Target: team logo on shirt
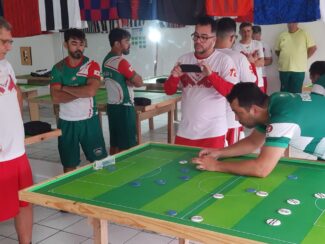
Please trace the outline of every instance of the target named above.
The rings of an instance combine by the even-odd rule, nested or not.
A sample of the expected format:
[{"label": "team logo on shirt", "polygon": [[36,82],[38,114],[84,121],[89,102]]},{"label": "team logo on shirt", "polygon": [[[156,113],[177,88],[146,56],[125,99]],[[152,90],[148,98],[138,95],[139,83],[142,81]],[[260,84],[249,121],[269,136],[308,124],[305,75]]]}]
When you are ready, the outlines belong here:
[{"label": "team logo on shirt", "polygon": [[272,125],[268,125],[266,129],[266,132],[269,133],[273,130],[273,126]]},{"label": "team logo on shirt", "polygon": [[235,68],[231,68],[230,71],[230,76],[235,77],[237,77],[236,70]]}]

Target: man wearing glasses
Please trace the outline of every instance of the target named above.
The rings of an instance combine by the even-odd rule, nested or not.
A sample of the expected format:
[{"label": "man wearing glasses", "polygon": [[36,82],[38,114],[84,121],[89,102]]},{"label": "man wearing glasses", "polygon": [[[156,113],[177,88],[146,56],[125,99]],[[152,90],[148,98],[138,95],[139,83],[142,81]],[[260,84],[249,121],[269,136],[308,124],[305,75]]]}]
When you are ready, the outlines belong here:
[{"label": "man wearing glasses", "polygon": [[33,184],[31,170],[28,159],[25,152],[24,139],[24,130],[21,112],[22,106],[22,97],[20,89],[16,84],[16,78],[12,67],[9,62],[5,59],[6,54],[12,49],[11,25],[4,19],[0,16],[0,115],[0,194],[1,198],[0,205],[0,222],[14,217],[15,221],[15,227],[17,232],[19,243],[25,244],[31,243],[32,237],[32,205],[25,202],[19,201],[18,195],[18,191]]},{"label": "man wearing glasses", "polygon": [[[233,85],[239,81],[237,76],[234,61],[227,55],[222,53],[214,48],[216,41],[216,22],[212,19],[208,17],[201,17],[195,27],[195,32],[191,35],[194,42],[194,53],[192,52],[184,55],[179,58],[164,86],[165,92],[169,95],[174,94],[179,87],[182,91],[182,117],[175,140],[175,144],[188,145],[192,146],[218,148],[223,148],[227,131],[226,106],[226,101],[225,97],[230,91]],[[201,68],[201,72],[183,72],[181,68],[180,64],[196,64]]]}]

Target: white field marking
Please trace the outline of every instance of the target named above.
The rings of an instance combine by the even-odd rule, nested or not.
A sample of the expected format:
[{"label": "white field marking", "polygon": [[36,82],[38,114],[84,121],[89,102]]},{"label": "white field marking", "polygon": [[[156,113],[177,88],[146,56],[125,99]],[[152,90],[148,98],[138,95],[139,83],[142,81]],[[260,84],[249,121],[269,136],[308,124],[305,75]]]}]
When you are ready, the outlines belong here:
[{"label": "white field marking", "polygon": [[162,172],[162,168],[161,167],[157,169],[156,169],[151,172],[150,173],[148,176],[139,177],[138,179],[145,179],[153,177],[161,173]]},{"label": "white field marking", "polygon": [[[200,207],[208,201],[211,200],[211,196],[208,196],[208,198],[199,204],[194,208],[193,209],[186,213],[181,217],[180,217],[181,219],[185,218],[185,217],[190,215],[190,213],[191,213]],[[242,178],[242,176],[238,176],[240,177],[237,177],[231,182],[227,185],[223,187],[219,192],[218,190],[219,194],[221,192],[233,184],[237,181]],[[211,195],[211,192],[206,192],[210,195]],[[201,180],[199,184],[202,182]]]},{"label": "white field marking", "polygon": [[[206,191],[202,186],[202,184],[206,181],[213,179],[222,178],[227,176],[214,176],[200,181],[198,187],[201,191],[208,194],[217,193],[222,193],[223,190],[228,187],[228,185],[223,188],[217,192]],[[247,196],[249,196],[246,191],[242,191],[244,192],[240,194],[227,194],[227,197]],[[258,191],[260,187],[260,185],[252,180],[248,178],[245,180],[253,182],[252,183],[252,185],[256,185],[255,186],[256,191]],[[239,176],[236,180],[240,178],[244,178],[243,176]]]},{"label": "white field marking", "polygon": [[317,209],[321,211],[321,213],[315,221],[313,225],[316,226],[320,227],[325,228],[325,226],[323,225],[321,225],[317,224],[317,223],[322,216],[325,212],[325,209],[323,209],[320,207],[319,207],[317,202],[320,201],[324,200],[323,201],[325,200],[325,199],[316,199],[315,201],[315,205]]}]

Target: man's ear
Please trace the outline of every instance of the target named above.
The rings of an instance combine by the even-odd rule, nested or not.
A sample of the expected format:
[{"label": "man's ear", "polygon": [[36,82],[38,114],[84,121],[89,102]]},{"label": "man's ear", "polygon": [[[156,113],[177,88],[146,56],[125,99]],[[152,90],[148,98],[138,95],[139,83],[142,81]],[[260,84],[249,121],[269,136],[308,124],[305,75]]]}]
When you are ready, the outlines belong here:
[{"label": "man's ear", "polygon": [[252,111],[254,115],[258,114],[261,110],[262,108],[256,105],[252,105],[251,108],[251,113]]}]

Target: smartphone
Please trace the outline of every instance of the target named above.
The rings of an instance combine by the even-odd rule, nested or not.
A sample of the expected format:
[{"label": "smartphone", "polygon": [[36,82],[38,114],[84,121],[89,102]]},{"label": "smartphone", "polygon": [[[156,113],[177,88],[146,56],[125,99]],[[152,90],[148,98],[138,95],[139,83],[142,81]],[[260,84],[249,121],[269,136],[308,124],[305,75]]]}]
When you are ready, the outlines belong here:
[{"label": "smartphone", "polygon": [[197,73],[202,72],[201,67],[199,65],[193,64],[180,64],[180,69],[181,67],[182,72],[192,72]]}]

